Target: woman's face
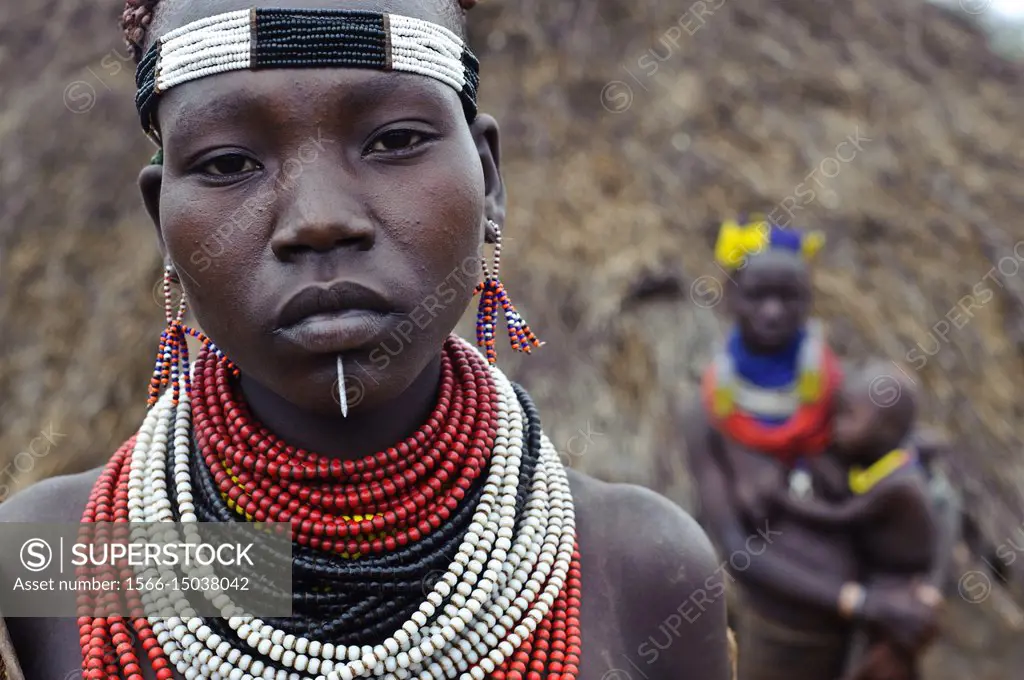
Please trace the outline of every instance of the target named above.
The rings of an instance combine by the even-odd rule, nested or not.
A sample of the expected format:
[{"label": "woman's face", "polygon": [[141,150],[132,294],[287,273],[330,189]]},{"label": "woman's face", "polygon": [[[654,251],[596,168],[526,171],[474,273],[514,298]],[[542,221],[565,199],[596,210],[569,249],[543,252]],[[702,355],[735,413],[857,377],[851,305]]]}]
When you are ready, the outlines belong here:
[{"label": "woman's face", "polygon": [[735,275],[736,284],[731,294],[730,307],[736,319],[745,344],[755,351],[771,352],[782,350],[792,342],[806,323],[810,308],[810,285],[806,267],[799,257],[792,253],[769,251],[750,258],[749,263]]},{"label": "woman's face", "polygon": [[[456,91],[424,76],[337,68],[231,72],[176,86],[160,99],[158,122],[164,145],[164,166],[144,169],[140,182],[168,259],[177,272],[199,325],[246,375],[298,406],[325,413],[336,413],[337,358],[343,356],[345,375],[359,383],[361,399],[352,408],[382,404],[402,393],[436,355],[464,311],[481,276],[479,262],[487,218],[502,220],[505,200],[497,167],[497,129],[487,115],[468,126]],[[252,2],[171,3],[153,24],[160,34],[201,17],[252,6]],[[389,2],[388,11],[451,25],[447,2]],[[269,5],[371,9],[365,2],[276,2]]]}]

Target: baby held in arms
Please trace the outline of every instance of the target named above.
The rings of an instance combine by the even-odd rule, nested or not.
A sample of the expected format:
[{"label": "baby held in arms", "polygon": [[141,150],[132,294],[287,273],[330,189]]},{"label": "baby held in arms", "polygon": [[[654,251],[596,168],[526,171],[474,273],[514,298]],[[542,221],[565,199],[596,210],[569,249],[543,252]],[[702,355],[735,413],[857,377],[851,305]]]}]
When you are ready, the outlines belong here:
[{"label": "baby held in arms", "polygon": [[[916,418],[918,400],[909,382],[893,376],[893,365],[876,361],[847,376],[837,397],[832,448],[813,463],[815,480],[835,487],[829,503],[815,493],[795,494],[781,482],[764,488],[761,505],[768,514],[785,513],[793,519],[824,530],[851,533],[856,537],[863,561],[861,566],[866,582],[903,582],[916,589],[917,598],[930,607],[940,606],[943,597],[932,577],[936,563],[937,527],[928,492],[926,476],[915,451],[906,446]],[[848,680],[913,680],[917,678],[916,660],[921,649],[903,649],[880,637],[876,631],[869,631],[870,645],[860,664],[851,673]],[[852,583],[845,585],[840,600],[840,607],[852,615],[864,604],[865,586]]]}]

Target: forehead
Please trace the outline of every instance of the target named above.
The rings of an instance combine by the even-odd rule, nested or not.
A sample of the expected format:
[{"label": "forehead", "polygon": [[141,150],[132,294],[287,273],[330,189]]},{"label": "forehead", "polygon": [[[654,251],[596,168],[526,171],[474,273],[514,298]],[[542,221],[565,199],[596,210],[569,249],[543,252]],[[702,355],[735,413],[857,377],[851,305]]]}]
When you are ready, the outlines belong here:
[{"label": "forehead", "polygon": [[227,12],[252,8],[359,10],[397,14],[418,18],[445,26],[457,33],[461,33],[461,14],[456,8],[457,0],[234,0],[161,0],[156,7],[156,14],[147,39],[147,47],[155,37],[196,20]]},{"label": "forehead", "polygon": [[277,69],[262,71],[238,71],[200,79],[171,89],[162,98],[158,111],[164,143],[171,145],[198,134],[237,129],[241,126],[259,130],[264,138],[282,139],[297,135],[303,138],[325,134],[330,138],[339,129],[346,129],[355,116],[372,116],[375,111],[399,112],[404,116],[425,117],[446,127],[466,124],[458,94],[451,88],[432,79],[413,74],[397,74],[365,69]]},{"label": "forehead", "polygon": [[845,381],[839,392],[840,400],[846,407],[854,407],[860,410],[877,410],[882,409],[872,397],[872,388],[874,384],[869,376],[855,375]]},{"label": "forehead", "polygon": [[[163,127],[182,127],[177,133],[184,134],[189,122],[206,125],[214,111],[217,117],[233,112],[244,116],[256,106],[269,107],[276,110],[275,122],[280,123],[282,118],[308,119],[321,118],[326,111],[319,110],[345,103],[347,109],[359,109],[370,103],[380,106],[393,104],[426,103],[462,115],[458,94],[451,88],[433,79],[411,74],[347,68],[319,69],[270,69],[255,71],[237,71],[195,80],[173,88],[163,95],[158,109]],[[196,20],[228,12],[251,8],[361,10],[405,15],[439,24],[461,33],[462,15],[456,0],[387,0],[379,1],[355,0],[161,0],[147,38],[147,48],[159,36]],[[327,101],[327,93],[345,93],[344,101]]]},{"label": "forehead", "polygon": [[807,271],[805,264],[796,253],[768,251],[751,257],[747,265],[741,272],[739,279],[740,286],[751,287],[767,285],[788,285],[797,286],[804,285],[806,281]]}]

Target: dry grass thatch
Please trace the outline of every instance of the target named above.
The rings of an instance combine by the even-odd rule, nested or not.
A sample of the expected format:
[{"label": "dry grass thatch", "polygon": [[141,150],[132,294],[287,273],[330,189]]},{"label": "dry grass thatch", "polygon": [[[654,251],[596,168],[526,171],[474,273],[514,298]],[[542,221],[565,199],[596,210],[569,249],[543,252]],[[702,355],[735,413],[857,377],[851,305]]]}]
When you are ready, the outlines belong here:
[{"label": "dry grass thatch", "polygon": [[[985,506],[974,508],[993,541],[1007,536],[1022,514],[1024,376],[1024,190],[1024,120],[1020,115],[1024,71],[990,55],[982,35],[957,16],[910,0],[825,3],[808,0],[706,0],[689,5],[655,0],[572,0],[565,2],[490,0],[473,12],[473,39],[484,63],[483,104],[503,124],[505,174],[512,200],[505,277],[511,293],[548,345],[528,361],[508,360],[507,369],[533,392],[571,465],[599,476],[654,485],[685,504],[689,497],[674,413],[692,395],[697,374],[723,327],[715,302],[721,274],[709,262],[715,223],[738,210],[761,210],[825,229],[832,240],[817,274],[818,306],[844,355],[882,354],[899,362],[928,391],[927,419],[966,453],[957,463],[965,486],[984,490]],[[120,0],[48,0],[0,5],[0,243],[1,253],[0,466],[7,486],[97,465],[141,420],[147,377],[161,321],[158,255],[133,182],[150,151],[134,120],[132,70],[115,28]],[[959,605],[952,612],[960,643],[942,643],[931,660],[928,678],[1000,678],[1018,675],[1024,663],[992,608]],[[656,474],[655,453],[674,461],[670,476]]]}]

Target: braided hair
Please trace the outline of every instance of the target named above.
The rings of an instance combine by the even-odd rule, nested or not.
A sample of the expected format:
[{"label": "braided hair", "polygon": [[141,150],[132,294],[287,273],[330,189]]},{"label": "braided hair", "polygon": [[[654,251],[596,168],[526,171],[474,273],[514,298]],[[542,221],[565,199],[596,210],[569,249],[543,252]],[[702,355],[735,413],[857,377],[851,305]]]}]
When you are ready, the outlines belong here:
[{"label": "braided hair", "polygon": [[[143,55],[148,30],[152,22],[159,0],[126,0],[121,19],[121,25],[126,43],[133,55],[135,62],[138,63]],[[479,0],[456,0],[459,10],[463,14],[478,4]]]}]

